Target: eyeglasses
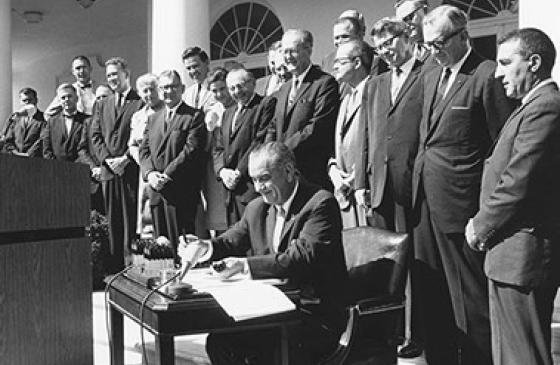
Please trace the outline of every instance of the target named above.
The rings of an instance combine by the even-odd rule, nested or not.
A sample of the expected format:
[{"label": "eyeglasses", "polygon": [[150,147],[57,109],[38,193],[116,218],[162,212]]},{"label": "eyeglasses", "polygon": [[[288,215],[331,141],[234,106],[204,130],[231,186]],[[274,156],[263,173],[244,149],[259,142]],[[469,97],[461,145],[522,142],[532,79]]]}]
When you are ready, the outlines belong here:
[{"label": "eyeglasses", "polygon": [[381,43],[380,45],[373,47],[374,52],[378,54],[384,49],[389,47],[393,45],[394,40],[398,38],[403,34],[401,33],[394,35]]},{"label": "eyeglasses", "polygon": [[353,62],[356,57],[342,57],[340,58],[335,58],[334,61],[334,65],[344,65]]},{"label": "eyeglasses", "polygon": [[428,49],[432,51],[440,51],[447,45],[448,41],[466,29],[464,28],[460,28],[447,35],[441,39],[427,42],[424,42],[424,46]]}]

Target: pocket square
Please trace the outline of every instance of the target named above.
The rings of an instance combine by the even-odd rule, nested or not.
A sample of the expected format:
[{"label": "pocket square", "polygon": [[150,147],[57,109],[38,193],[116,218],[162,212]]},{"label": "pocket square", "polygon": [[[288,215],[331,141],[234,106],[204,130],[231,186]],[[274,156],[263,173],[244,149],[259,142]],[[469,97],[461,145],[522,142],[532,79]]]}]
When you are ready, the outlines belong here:
[{"label": "pocket square", "polygon": [[451,109],[454,110],[467,110],[471,108],[468,106],[452,106]]}]

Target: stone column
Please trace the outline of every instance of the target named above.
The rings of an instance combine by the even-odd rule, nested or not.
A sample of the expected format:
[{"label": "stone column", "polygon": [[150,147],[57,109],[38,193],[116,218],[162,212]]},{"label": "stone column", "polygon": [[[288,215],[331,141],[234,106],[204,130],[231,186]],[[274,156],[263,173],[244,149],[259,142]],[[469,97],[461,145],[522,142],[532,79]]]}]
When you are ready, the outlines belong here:
[{"label": "stone column", "polygon": [[2,50],[0,53],[0,77],[2,81],[0,85],[0,134],[3,130],[5,122],[11,112],[12,106],[12,66],[11,33],[11,0],[0,0],[0,49]]},{"label": "stone column", "polygon": [[[545,32],[552,40],[556,48],[557,54],[560,54],[560,27],[558,27],[558,14],[553,8],[556,2],[549,0],[519,0],[519,27],[522,28],[532,27],[537,28]],[[560,81],[560,69],[557,65],[553,70],[553,77],[557,82]],[[558,65],[558,56],[556,62]]]},{"label": "stone column", "polygon": [[183,81],[187,80],[185,76],[184,67],[180,56],[186,47],[193,46],[199,46],[209,54],[210,36],[210,23],[209,0],[151,0],[149,20],[150,24],[149,45],[149,69],[156,74],[166,69],[176,69],[183,76]]}]

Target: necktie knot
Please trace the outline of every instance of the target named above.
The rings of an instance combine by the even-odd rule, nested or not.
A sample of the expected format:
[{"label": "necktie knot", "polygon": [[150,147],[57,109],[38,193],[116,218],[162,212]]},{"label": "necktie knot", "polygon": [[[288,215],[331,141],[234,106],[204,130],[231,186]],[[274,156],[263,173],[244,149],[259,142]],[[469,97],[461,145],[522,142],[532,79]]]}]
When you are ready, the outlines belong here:
[{"label": "necktie knot", "polygon": [[403,72],[402,68],[398,67],[395,67],[394,70],[396,76],[399,77],[402,73]]}]

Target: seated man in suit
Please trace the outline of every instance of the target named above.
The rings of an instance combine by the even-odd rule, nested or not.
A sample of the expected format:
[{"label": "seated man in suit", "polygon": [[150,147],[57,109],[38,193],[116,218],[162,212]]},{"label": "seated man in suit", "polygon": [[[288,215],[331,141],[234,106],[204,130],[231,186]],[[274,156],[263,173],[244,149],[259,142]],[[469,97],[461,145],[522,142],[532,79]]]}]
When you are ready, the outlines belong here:
[{"label": "seated man in suit", "polygon": [[227,211],[227,220],[228,228],[240,219],[248,203],[257,196],[248,174],[248,158],[251,147],[263,142],[264,135],[274,113],[275,98],[264,98],[255,92],[255,81],[252,73],[244,69],[234,69],[227,74],[226,81],[232,97],[236,103],[225,111],[222,125],[217,136],[214,151],[214,169],[226,192],[225,207]]},{"label": "seated man in suit", "polygon": [[61,112],[47,118],[45,125],[41,134],[43,149],[43,157],[47,159],[60,159],[73,162],[79,159],[79,151],[85,120],[91,117],[77,110],[77,106],[78,96],[75,87],[69,83],[63,83],[57,89],[57,93],[56,98],[60,101]]},{"label": "seated man in suit", "polygon": [[27,87],[20,90],[19,95],[21,108],[10,116],[4,134],[4,150],[8,153],[19,156],[34,157],[42,157],[42,147],[40,135],[45,123],[44,116],[42,112],[37,107],[38,100],[36,91],[31,88]]},{"label": "seated man in suit", "polygon": [[179,73],[173,70],[161,72],[158,78],[158,84],[165,107],[158,110],[148,116],[143,138],[139,150],[140,163],[144,180],[148,182],[152,217],[156,237],[165,236],[176,246],[179,233],[194,233],[196,208],[200,197],[199,193],[202,176],[200,172],[203,167],[203,152],[205,147],[207,134],[204,122],[204,117],[202,112],[189,106],[181,100],[184,89]]},{"label": "seated man in suit", "polygon": [[478,251],[486,251],[484,268],[488,279],[493,365],[553,364],[551,352],[551,323],[554,301],[560,279],[560,226],[558,220],[560,193],[557,187],[560,161],[560,94],[551,74],[555,61],[556,52],[553,42],[544,32],[532,27],[511,31],[498,41],[498,65],[495,76],[502,81],[507,96],[521,101],[521,106],[513,112],[504,126],[490,156],[485,162],[482,180],[479,210],[467,224],[465,237],[470,247]]},{"label": "seated man in suit", "polygon": [[[323,318],[330,327],[331,331],[327,331],[321,326],[306,323],[294,333],[290,340],[300,352],[293,356],[303,364],[312,364],[335,344],[344,320],[342,309],[346,302],[345,288],[347,276],[341,239],[341,222],[338,205],[332,194],[303,180],[297,171],[293,154],[283,143],[271,142],[258,147],[251,152],[249,158],[249,172],[257,191],[262,196],[249,203],[241,220],[222,235],[210,241],[199,240],[188,244],[181,243],[179,253],[184,261],[190,261],[198,251],[207,251],[203,255],[214,260],[223,259],[226,268],[219,274],[225,277],[243,273],[256,279],[273,277],[288,278],[299,286],[304,297],[319,298],[321,303],[313,313],[316,318]],[[209,334],[207,341],[207,351],[213,364],[272,364],[274,336],[268,331],[253,331],[245,333]],[[250,257],[244,257],[249,251]]]}]

